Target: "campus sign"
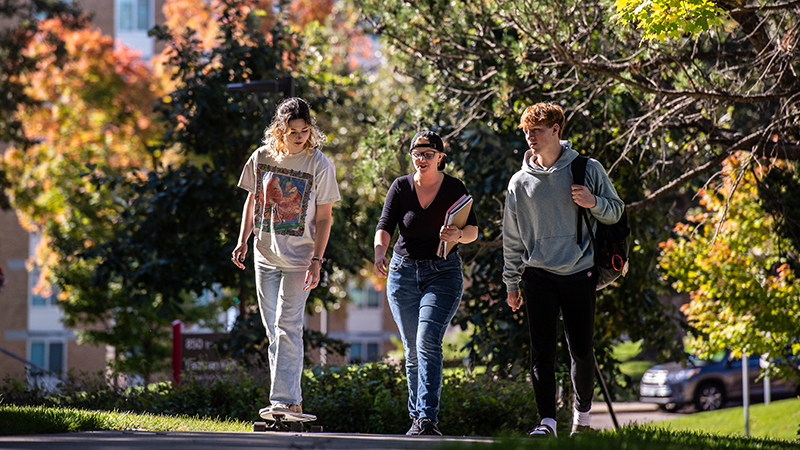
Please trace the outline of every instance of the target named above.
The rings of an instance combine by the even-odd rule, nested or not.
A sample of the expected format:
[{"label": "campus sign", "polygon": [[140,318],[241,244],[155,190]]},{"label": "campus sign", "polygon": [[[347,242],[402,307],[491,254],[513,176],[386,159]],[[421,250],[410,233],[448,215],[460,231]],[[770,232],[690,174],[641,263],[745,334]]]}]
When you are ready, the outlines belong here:
[{"label": "campus sign", "polygon": [[179,319],[172,323],[173,334],[172,369],[174,382],[179,385],[183,374],[188,374],[193,378],[202,380],[219,378],[227,367],[235,365],[233,359],[220,357],[216,343],[230,335],[226,333],[193,333],[183,334],[182,329],[182,324]]}]

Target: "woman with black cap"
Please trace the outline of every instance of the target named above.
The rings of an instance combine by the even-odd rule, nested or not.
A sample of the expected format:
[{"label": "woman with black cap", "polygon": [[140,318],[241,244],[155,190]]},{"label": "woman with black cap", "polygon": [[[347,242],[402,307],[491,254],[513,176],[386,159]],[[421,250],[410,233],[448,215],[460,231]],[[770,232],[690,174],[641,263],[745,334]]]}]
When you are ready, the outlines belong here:
[{"label": "woman with black cap", "polygon": [[[465,227],[444,226],[446,212],[467,190],[461,181],[443,172],[445,155],[441,138],[433,131],[422,131],[412,138],[410,153],[416,172],[395,179],[387,193],[381,217],[378,223],[374,240],[375,275],[387,279],[387,298],[404,346],[409,395],[408,406],[412,424],[406,435],[441,435],[437,420],[441,390],[442,370],[442,345],[444,334],[460,303],[463,287],[462,264],[458,251],[452,251],[444,259],[436,255],[440,241],[466,244],[474,241],[478,237],[477,217],[471,209]],[[394,247],[391,261],[387,261],[386,252],[395,228],[399,228],[399,237]]]}]

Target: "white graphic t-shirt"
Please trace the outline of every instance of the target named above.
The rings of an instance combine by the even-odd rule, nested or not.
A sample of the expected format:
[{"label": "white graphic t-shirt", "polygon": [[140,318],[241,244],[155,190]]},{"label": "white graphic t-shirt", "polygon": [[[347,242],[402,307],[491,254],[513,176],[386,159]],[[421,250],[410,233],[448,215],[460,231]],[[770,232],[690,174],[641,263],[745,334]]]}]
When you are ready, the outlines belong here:
[{"label": "white graphic t-shirt", "polygon": [[316,205],[330,203],[340,200],[334,165],[320,150],[315,149],[311,155],[305,151],[292,155],[285,155],[279,162],[270,156],[265,147],[260,147],[251,155],[242,172],[238,186],[256,195],[253,216],[256,253],[256,263],[272,268],[306,270],[313,255]]}]

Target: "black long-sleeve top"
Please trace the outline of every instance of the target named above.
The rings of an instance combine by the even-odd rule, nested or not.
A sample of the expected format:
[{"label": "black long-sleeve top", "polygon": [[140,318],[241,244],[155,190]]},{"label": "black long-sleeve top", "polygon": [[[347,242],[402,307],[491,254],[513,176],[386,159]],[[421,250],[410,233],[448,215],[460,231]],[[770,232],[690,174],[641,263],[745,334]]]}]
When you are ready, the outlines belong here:
[{"label": "black long-sleeve top", "polygon": [[[380,219],[377,226],[377,230],[383,230],[392,235],[398,226],[400,235],[393,249],[394,253],[416,260],[440,259],[436,254],[440,240],[439,236],[440,230],[443,225],[446,212],[461,196],[469,193],[461,181],[444,173],[444,179],[436,196],[427,209],[423,209],[416,194],[412,173],[398,178],[393,182],[387,194]],[[477,226],[478,222],[474,211],[471,207],[466,224]]]}]

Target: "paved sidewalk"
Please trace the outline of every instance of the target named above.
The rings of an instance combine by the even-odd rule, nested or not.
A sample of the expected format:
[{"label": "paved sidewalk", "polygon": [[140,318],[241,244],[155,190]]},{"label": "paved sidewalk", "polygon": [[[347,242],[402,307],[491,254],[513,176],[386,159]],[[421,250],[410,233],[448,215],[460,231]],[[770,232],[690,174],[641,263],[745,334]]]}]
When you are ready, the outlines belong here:
[{"label": "paved sidewalk", "polygon": [[[464,448],[470,448],[473,444],[494,442],[490,437],[460,437],[448,436],[440,437],[368,434],[268,432],[161,432],[135,431],[103,431],[45,435],[23,436],[0,436],[0,449],[5,450],[204,450],[277,449],[342,450],[403,450],[434,449],[445,443],[461,443]],[[682,414],[662,412],[656,405],[633,402],[612,403],[620,427],[634,423],[646,423],[678,417]],[[596,429],[608,429],[614,427],[607,405],[603,402],[594,402],[591,414],[591,426]]]},{"label": "paved sidewalk", "polygon": [[[626,425],[637,424],[652,423],[664,420],[668,420],[680,417],[685,413],[671,413],[660,409],[657,404],[633,402],[613,402],[612,406],[620,428]],[[602,401],[594,401],[590,413],[592,428],[599,429],[610,429],[615,427],[606,403]]]},{"label": "paved sidewalk", "polygon": [[353,450],[401,450],[434,449],[445,443],[460,442],[464,448],[470,448],[473,444],[492,442],[492,438],[470,437],[441,437],[330,433],[251,432],[232,433],[224,432],[158,432],[136,431],[101,431],[51,435],[17,436],[0,437],[0,449],[7,450],[203,450],[278,449]]}]

